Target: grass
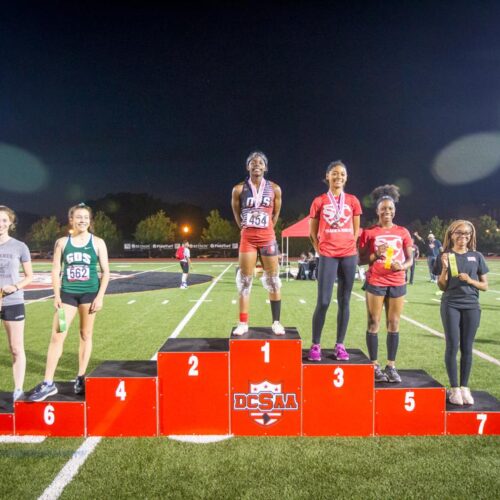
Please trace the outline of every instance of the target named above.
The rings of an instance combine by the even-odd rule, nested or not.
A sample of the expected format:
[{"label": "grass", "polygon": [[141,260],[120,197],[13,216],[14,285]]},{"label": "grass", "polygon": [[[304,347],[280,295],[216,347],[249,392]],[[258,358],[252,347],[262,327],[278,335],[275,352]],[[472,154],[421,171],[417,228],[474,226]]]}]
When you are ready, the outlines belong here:
[{"label": "grass", "polygon": [[[395,438],[238,438],[223,442],[203,445],[174,442],[166,438],[140,439],[104,439],[63,494],[63,498],[321,498],[339,497],[496,498],[500,489],[500,438],[496,437],[444,437]],[[91,370],[106,359],[150,359],[209,286],[208,282],[185,290],[174,289],[107,296],[104,309],[97,317]],[[0,444],[0,498],[37,498],[83,441],[76,439],[47,439],[43,444]],[[211,302],[203,303],[181,333],[180,337],[227,337],[237,318],[236,292],[234,282],[234,267],[230,267],[207,297]],[[445,341],[414,325],[402,320],[398,367],[424,369],[443,384],[448,383],[443,360]],[[25,340],[28,363],[25,388],[33,387],[43,377],[53,306],[49,300],[28,305]],[[309,346],[316,291],[314,282],[292,281],[283,283],[283,324],[298,327],[305,348]],[[475,348],[500,360],[500,325],[498,318],[500,291],[500,261],[490,261],[490,291],[481,295],[483,314]],[[415,286],[409,287],[404,315],[441,332],[437,288],[428,282],[425,262],[418,262]],[[474,389],[485,390],[500,398],[499,367],[475,355],[470,386]],[[346,340],[346,346],[365,350],[366,305],[354,295],[351,302],[351,319]],[[77,331],[72,327],[56,376],[60,380],[74,378],[77,367]],[[270,325],[270,309],[260,282],[253,287],[250,322],[255,326]],[[5,344],[0,353],[0,389],[12,390],[10,359]],[[322,344],[330,348],[334,342],[336,305],[332,303],[325,326]],[[196,262],[194,272],[218,276],[227,268],[222,263]],[[163,267],[157,263],[113,263],[114,270],[145,270]],[[385,342],[381,342],[380,359],[385,355]],[[46,265],[36,263],[36,270],[48,270]],[[356,282],[355,293],[364,295]]]}]

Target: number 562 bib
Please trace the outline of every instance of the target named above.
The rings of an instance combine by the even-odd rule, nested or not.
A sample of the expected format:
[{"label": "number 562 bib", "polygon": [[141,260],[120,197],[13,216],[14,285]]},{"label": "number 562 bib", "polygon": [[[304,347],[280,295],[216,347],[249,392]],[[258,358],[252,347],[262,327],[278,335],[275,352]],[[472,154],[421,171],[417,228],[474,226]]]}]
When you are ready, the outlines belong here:
[{"label": "number 562 bib", "polygon": [[90,270],[88,265],[73,265],[67,267],[66,272],[66,277],[69,282],[82,281],[88,281],[90,277]]}]

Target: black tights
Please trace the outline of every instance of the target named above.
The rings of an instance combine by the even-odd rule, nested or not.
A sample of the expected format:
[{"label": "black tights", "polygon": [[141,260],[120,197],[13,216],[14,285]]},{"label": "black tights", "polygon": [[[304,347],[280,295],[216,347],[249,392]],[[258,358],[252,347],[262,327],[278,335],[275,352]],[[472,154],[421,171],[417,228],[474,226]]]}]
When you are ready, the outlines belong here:
[{"label": "black tights", "polygon": [[477,309],[459,309],[449,306],[445,303],[441,303],[441,316],[446,339],[445,362],[451,387],[458,387],[457,359],[456,359],[459,347],[461,352],[460,363],[460,386],[468,386],[469,377],[472,365],[473,343],[480,321],[481,310]]},{"label": "black tights", "polygon": [[318,270],[318,289],[317,302],[312,322],[313,343],[319,344],[326,316],[332,297],[334,283],[338,276],[337,302],[338,300],[337,325],[337,334],[336,343],[344,343],[346,333],[350,314],[350,296],[352,291],[358,259],[357,255],[347,257],[337,258],[320,256]]}]

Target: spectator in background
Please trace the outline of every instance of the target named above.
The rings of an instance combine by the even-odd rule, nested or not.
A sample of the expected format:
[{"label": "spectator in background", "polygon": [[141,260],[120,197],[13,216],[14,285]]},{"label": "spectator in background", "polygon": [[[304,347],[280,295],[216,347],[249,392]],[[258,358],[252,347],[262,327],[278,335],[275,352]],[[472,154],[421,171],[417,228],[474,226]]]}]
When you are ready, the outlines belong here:
[{"label": "spectator in background", "polygon": [[430,282],[437,283],[437,277],[433,271],[436,260],[440,255],[443,250],[442,243],[435,238],[434,234],[430,233],[429,234],[426,241],[417,233],[419,232],[414,232],[414,235],[422,246],[425,252],[427,260],[429,271],[430,278]]},{"label": "spectator in background", "polygon": [[413,285],[414,279],[414,275],[416,263],[416,261],[419,257],[420,253],[419,251],[418,244],[417,246],[413,237],[412,239],[413,257],[413,261],[411,266],[409,269],[410,273],[409,280],[408,277],[408,268],[406,271],[406,282],[410,284],[411,285]]}]

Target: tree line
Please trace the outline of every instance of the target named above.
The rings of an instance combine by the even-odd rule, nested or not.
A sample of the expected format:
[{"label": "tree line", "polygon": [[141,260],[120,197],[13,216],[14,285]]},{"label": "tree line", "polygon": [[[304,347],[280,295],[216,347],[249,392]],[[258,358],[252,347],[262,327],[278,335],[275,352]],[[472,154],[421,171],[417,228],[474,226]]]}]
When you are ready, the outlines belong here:
[{"label": "tree line", "polygon": [[[184,234],[180,225],[161,209],[155,213],[146,217],[138,222],[132,237],[134,242],[144,244],[154,244],[171,243],[185,239],[191,239],[191,231]],[[68,226],[59,222],[55,216],[40,218],[31,227],[24,238],[33,252],[48,253],[52,248],[56,239],[68,233]],[[226,219],[221,216],[218,210],[213,209],[205,219],[205,226],[201,230],[201,234],[198,240],[205,243],[214,242],[236,242],[239,238],[239,231],[234,222]],[[477,229],[478,248],[485,253],[500,253],[500,231],[497,221],[488,215],[483,215],[472,221]],[[121,231],[108,215],[99,210],[95,215],[93,232],[105,240],[107,244],[111,254],[120,254],[123,247],[124,238]],[[425,223],[417,220],[407,226],[412,233],[417,232],[424,238],[432,232],[438,239],[443,240],[445,231],[450,222],[435,216]],[[276,230],[278,242],[280,241],[282,229],[297,221],[284,224],[280,218]],[[294,248],[294,253],[309,243],[305,240],[299,244],[299,248]],[[363,226],[367,226],[374,221],[369,221]]]}]

